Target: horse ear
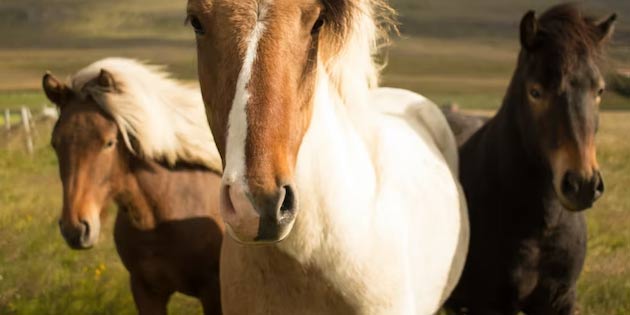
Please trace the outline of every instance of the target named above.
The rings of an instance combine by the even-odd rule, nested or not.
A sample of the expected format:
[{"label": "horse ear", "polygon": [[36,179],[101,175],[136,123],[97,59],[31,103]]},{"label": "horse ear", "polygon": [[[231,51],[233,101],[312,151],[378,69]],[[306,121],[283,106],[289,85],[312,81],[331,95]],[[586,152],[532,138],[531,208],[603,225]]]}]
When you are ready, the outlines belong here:
[{"label": "horse ear", "polygon": [[612,13],[608,18],[607,18],[602,21],[601,21],[596,24],[597,30],[599,37],[600,42],[602,42],[610,39],[613,35],[617,18],[617,14]]},{"label": "horse ear", "polygon": [[113,75],[108,71],[104,69],[101,69],[100,73],[97,79],[97,82],[99,86],[110,89],[115,89],[116,85]]},{"label": "horse ear", "polygon": [[538,22],[535,15],[535,11],[531,10],[524,15],[521,21],[520,26],[520,36],[521,44],[524,49],[530,50],[534,49],[537,43],[538,27]]},{"label": "horse ear", "polygon": [[62,107],[68,100],[71,94],[71,89],[62,83],[53,75],[49,72],[46,72],[42,80],[42,85],[45,93],[48,99],[59,107]]}]

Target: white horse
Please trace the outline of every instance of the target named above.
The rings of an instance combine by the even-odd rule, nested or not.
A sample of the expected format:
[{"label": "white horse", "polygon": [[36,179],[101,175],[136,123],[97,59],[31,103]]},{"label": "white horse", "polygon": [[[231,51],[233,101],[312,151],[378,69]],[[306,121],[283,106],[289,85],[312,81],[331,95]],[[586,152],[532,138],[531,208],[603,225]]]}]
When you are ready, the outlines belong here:
[{"label": "white horse", "polygon": [[424,97],[405,90],[376,88],[380,68],[373,58],[387,28],[391,9],[378,0],[188,0],[188,19],[197,36],[200,82],[214,137],[224,162],[221,211],[231,237],[223,243],[221,274],[224,314],[431,314],[437,311],[455,285],[462,270],[468,243],[468,225],[465,201],[457,180],[457,151],[454,138],[440,110]]}]

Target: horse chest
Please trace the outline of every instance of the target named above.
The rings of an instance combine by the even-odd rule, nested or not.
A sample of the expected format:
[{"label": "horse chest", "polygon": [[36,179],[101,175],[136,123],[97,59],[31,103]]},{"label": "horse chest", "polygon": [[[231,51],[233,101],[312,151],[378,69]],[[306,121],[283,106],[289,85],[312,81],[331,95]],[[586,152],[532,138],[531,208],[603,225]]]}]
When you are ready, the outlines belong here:
[{"label": "horse chest", "polygon": [[468,194],[472,235],[468,260],[462,280],[454,296],[458,303],[503,309],[520,309],[529,305],[540,304],[539,298],[548,296],[547,292],[563,292],[574,286],[584,261],[586,241],[586,229],[583,215],[579,213],[571,213],[561,208],[554,200],[546,201],[540,198],[518,201],[518,194],[500,193],[503,198],[498,198],[496,192],[485,192],[481,188]]},{"label": "horse chest", "polygon": [[[515,301],[520,308],[524,308],[551,303],[549,292],[556,292],[559,296],[566,293],[575,285],[584,262],[586,241],[586,234],[567,222],[562,222],[560,226],[544,230],[535,237],[521,240],[518,244],[512,258],[512,263],[508,270],[510,275],[510,285]],[[566,221],[572,222],[573,218]]]},{"label": "horse chest", "polygon": [[229,238],[225,238],[221,258],[221,283],[223,312],[227,315],[238,314],[303,314],[307,315],[326,314],[358,314],[356,310],[341,292],[336,291],[330,283],[324,280],[321,272],[310,266],[302,265],[272,246],[245,248]]},{"label": "horse chest", "polygon": [[[124,213],[120,213],[117,219],[115,229],[115,239],[118,252],[123,263],[132,277],[138,277],[152,287],[168,291],[175,291],[197,297],[202,288],[212,284],[218,277],[218,266],[221,238],[220,230],[208,220],[202,219],[196,219],[196,221],[184,221],[174,224],[185,224],[185,226],[159,226],[152,230],[145,231],[137,229]],[[195,232],[204,229],[204,233]]]}]

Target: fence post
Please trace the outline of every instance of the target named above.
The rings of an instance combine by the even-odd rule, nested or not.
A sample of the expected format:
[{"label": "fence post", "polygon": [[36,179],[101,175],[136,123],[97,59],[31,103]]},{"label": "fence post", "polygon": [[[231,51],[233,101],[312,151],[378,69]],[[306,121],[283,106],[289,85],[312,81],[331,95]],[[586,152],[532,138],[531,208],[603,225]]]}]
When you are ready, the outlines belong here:
[{"label": "fence post", "polygon": [[10,131],[11,127],[10,113],[10,109],[5,109],[4,114],[5,129],[7,132]]},{"label": "fence post", "polygon": [[27,110],[29,118],[29,122],[31,129],[32,138],[36,141],[39,139],[39,135],[38,131],[36,127],[36,122],[37,120],[33,117],[32,110],[29,108],[27,108]]},{"label": "fence post", "polygon": [[33,141],[31,133],[30,115],[29,111],[28,110],[24,105],[21,109],[22,123],[24,128],[25,134],[26,144],[28,153],[31,154],[33,153]]}]

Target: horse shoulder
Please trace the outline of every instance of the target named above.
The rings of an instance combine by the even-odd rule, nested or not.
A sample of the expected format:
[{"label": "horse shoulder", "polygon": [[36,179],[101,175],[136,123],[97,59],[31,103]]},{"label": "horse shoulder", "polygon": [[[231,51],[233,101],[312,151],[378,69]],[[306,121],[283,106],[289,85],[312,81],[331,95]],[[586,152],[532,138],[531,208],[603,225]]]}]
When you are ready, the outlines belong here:
[{"label": "horse shoulder", "polygon": [[[412,205],[404,216],[407,223],[409,244],[415,244],[409,248],[412,257],[425,257],[421,259],[411,259],[409,263],[418,270],[412,283],[423,280],[431,279],[444,285],[440,287],[424,288],[416,287],[414,293],[415,308],[426,310],[431,310],[445,300],[455,286],[463,269],[469,237],[467,207],[458,179],[458,153],[454,137],[446,120],[438,107],[432,102],[420,95],[406,90],[382,88],[373,91],[370,97],[373,106],[391,123],[383,127],[395,126],[400,122],[403,132],[415,132],[413,136],[408,138],[402,133],[393,134],[396,139],[417,139],[405,144],[406,148],[397,148],[395,156],[404,155],[414,161],[415,165],[398,163],[402,174],[409,174],[411,170],[420,170],[423,176],[411,181],[415,183],[407,190],[412,196],[407,206]],[[396,192],[400,192],[402,188],[398,182],[392,186]],[[431,259],[426,259],[426,253],[431,253]],[[432,151],[439,160],[434,160]],[[418,147],[410,150],[409,145]]]},{"label": "horse shoulder", "polygon": [[443,155],[444,159],[454,176],[457,177],[459,172],[457,144],[452,131],[444,115],[437,105],[422,95],[407,90],[391,88],[379,88],[372,92],[373,100],[380,106],[384,107],[382,110],[386,112],[396,112],[399,114],[409,116],[410,119],[429,132],[432,141]]}]

